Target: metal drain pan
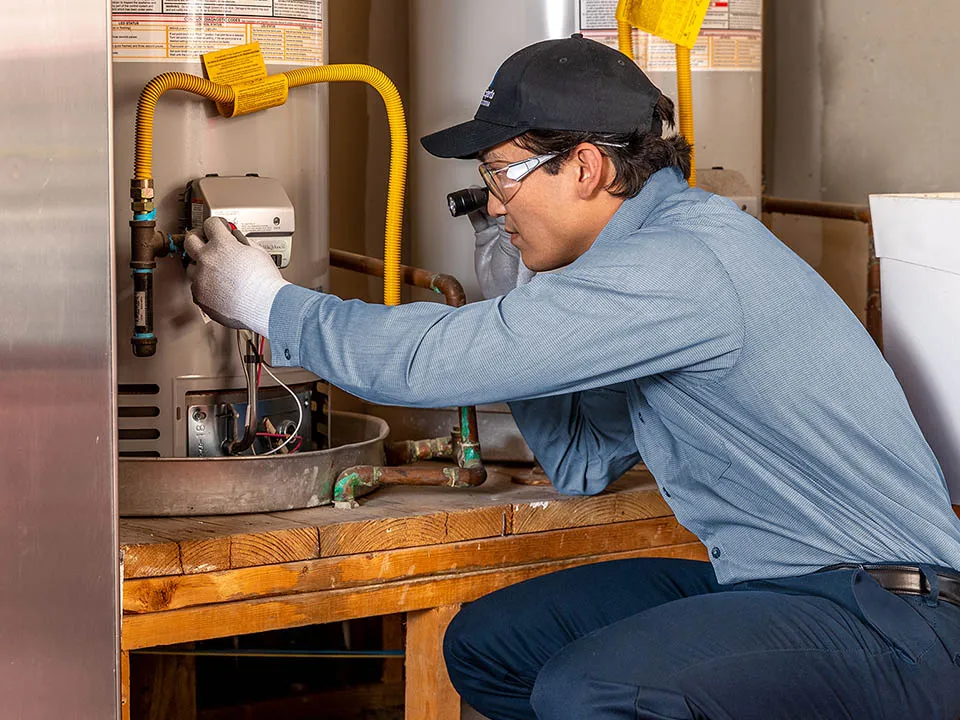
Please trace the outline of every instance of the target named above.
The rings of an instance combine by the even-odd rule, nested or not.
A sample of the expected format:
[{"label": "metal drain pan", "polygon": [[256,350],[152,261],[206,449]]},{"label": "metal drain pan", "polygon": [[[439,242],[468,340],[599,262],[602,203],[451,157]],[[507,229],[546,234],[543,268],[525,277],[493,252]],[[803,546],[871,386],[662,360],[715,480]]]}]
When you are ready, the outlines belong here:
[{"label": "metal drain pan", "polygon": [[342,470],[355,465],[382,465],[384,461],[384,442],[390,430],[385,420],[366,415],[333,411],[330,422],[339,446],[325,450],[267,457],[185,458],[121,458],[119,462],[119,513],[121,517],[215,515],[272,512],[314,507],[331,502],[333,485]]}]

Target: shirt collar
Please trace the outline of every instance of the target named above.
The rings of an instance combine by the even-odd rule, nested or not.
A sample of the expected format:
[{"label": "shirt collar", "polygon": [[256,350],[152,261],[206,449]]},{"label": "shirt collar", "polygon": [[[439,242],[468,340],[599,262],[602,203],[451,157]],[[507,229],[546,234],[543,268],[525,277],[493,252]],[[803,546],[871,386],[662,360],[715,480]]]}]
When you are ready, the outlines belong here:
[{"label": "shirt collar", "polygon": [[619,238],[636,231],[644,225],[659,205],[670,196],[690,188],[678,168],[664,168],[652,175],[643,186],[639,194],[624,201],[596,239],[595,243],[600,243],[609,238]]}]

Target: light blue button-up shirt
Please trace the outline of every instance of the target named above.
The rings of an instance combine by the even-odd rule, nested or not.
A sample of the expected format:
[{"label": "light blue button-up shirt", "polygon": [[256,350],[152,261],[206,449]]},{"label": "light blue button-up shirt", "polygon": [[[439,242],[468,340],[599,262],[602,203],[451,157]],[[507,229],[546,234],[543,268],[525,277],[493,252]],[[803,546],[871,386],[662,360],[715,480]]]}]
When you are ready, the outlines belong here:
[{"label": "light blue button-up shirt", "polygon": [[434,407],[508,401],[523,435],[557,488],[566,493],[597,493],[642,458],[679,521],[705,543],[720,583],[798,575],[838,562],[908,561],[960,568],[960,523],[952,510],[943,476],[911,413],[898,382],[862,325],[820,276],[755,220],[726,199],[690,187],[670,168],[654,175],[637,196],[624,202],[588,251],[561,272],[541,275],[501,297],[455,309],[432,302],[385,307],[286,286],[275,299],[269,320],[274,361],[306,367],[342,388],[374,403]]}]

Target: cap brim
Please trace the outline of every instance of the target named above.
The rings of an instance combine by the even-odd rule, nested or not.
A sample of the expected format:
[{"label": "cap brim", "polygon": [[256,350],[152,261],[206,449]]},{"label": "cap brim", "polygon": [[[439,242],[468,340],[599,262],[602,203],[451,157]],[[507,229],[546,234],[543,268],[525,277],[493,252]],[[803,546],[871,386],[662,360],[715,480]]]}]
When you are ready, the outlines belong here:
[{"label": "cap brim", "polygon": [[474,119],[423,137],[420,142],[425,149],[434,156],[445,158],[470,159],[476,158],[482,151],[514,138],[526,132],[527,128],[521,128],[496,124]]}]

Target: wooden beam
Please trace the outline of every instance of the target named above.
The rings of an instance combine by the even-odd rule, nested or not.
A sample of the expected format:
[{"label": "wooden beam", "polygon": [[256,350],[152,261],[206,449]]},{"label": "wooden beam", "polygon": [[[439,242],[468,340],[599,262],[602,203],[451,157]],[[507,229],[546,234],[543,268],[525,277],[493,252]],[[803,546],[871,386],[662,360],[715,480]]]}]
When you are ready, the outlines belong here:
[{"label": "wooden beam", "polygon": [[396,581],[365,587],[304,593],[280,598],[255,599],[124,617],[122,647],[126,650],[316,624],[450,605],[470,601],[502,587],[550,572],[600,561],[653,556],[704,559],[705,551],[701,543],[692,543],[664,548],[647,549],[479,572],[435,576],[422,579]]},{"label": "wooden beam", "polygon": [[405,720],[451,720],[460,717],[460,698],[449,680],[442,652],[443,637],[448,625],[459,610],[460,605],[448,605],[407,613],[406,672]]},{"label": "wooden beam", "polygon": [[513,532],[519,534],[608,524],[673,515],[670,509],[657,491],[619,493],[552,501],[539,501],[513,505]]},{"label": "wooden beam", "polygon": [[[384,650],[402,650],[405,645],[403,622],[405,618],[401,613],[382,616],[382,646]],[[404,658],[384,659],[381,682],[386,685],[403,684]]]},{"label": "wooden beam", "polygon": [[461,511],[399,518],[373,519],[350,523],[342,523],[319,527],[321,557],[327,557],[438,544],[494,537],[504,534],[509,523],[505,516],[510,514],[510,506],[495,506]]},{"label": "wooden beam", "polygon": [[367,584],[415,578],[454,572],[466,572],[648,548],[658,548],[695,542],[697,538],[678,524],[675,518],[668,517],[603,526],[502,537],[485,540],[350,556],[194,575],[128,580],[124,582],[123,609],[125,613],[150,613],[200,605],[279,595],[356,587]]},{"label": "wooden beam", "polygon": [[120,677],[120,700],[121,720],[131,720],[130,701],[130,663],[128,651],[120,651],[120,669],[119,673]]},{"label": "wooden beam", "polygon": [[131,715],[134,720],[197,720],[196,693],[196,658],[188,656],[166,655],[135,655],[132,659]]},{"label": "wooden beam", "polygon": [[124,573],[126,578],[145,577],[183,573],[190,574],[317,558],[320,554],[317,528],[262,514],[202,518],[154,518],[122,519],[122,546],[125,553]]}]

